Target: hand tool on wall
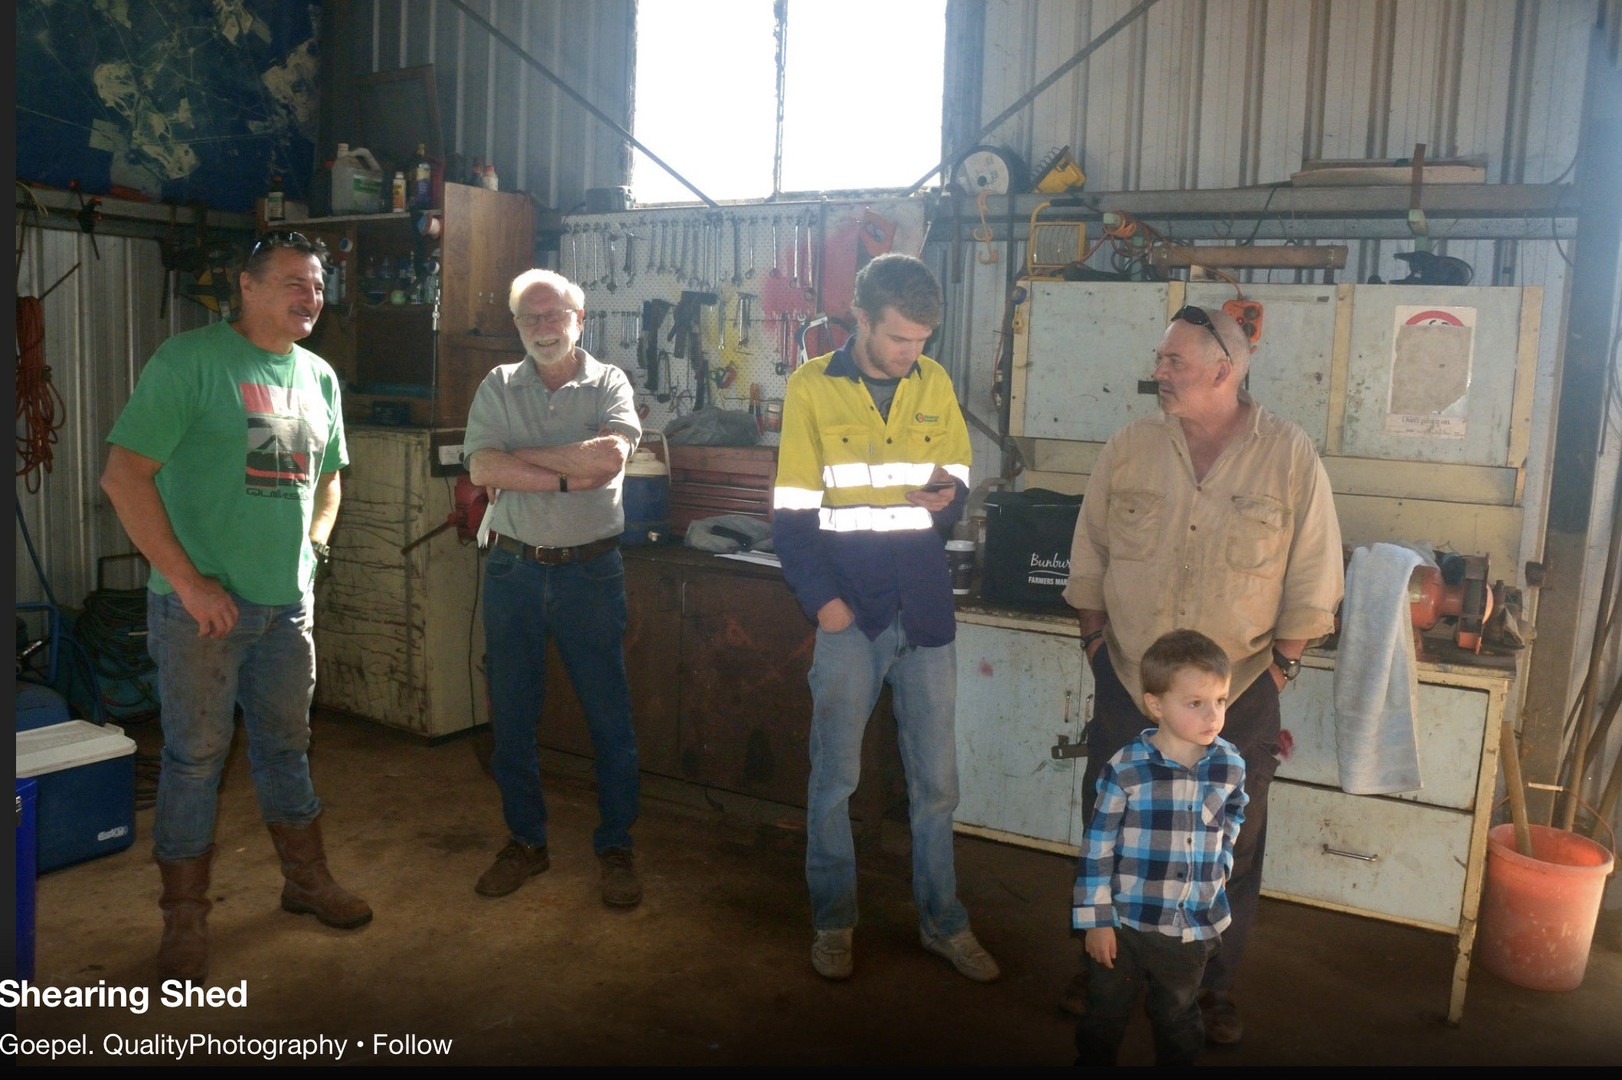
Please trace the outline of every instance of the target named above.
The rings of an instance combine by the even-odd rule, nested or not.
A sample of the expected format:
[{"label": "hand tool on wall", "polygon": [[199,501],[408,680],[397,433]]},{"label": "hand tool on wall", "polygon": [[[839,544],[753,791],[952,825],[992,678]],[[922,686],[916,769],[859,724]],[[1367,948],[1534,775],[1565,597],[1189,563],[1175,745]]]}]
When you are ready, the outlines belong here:
[{"label": "hand tool on wall", "polygon": [[752,320],[751,309],[755,296],[748,293],[738,293],[738,336],[737,343],[740,348],[746,348],[749,344],[750,324]]},{"label": "hand tool on wall", "polygon": [[687,359],[695,377],[694,408],[703,408],[709,403],[709,379],[708,362],[703,349],[703,331],[702,314],[704,307],[717,304],[718,296],[712,292],[685,290],[675,310],[673,323],[670,334],[675,343],[674,356]]},{"label": "hand tool on wall", "polygon": [[641,333],[639,337],[638,361],[645,373],[644,384],[649,391],[657,391],[659,378],[659,340],[664,321],[673,310],[673,305],[663,299],[654,299],[643,302]]},{"label": "hand tool on wall", "polygon": [[615,248],[615,242],[616,234],[610,231],[605,233],[607,248],[607,281],[606,288],[611,293],[617,290],[616,277],[616,270],[617,254]]},{"label": "hand tool on wall", "polygon": [[745,278],[754,278],[756,269],[755,227],[759,219],[753,215],[748,218],[749,232],[748,267],[745,274]]},{"label": "hand tool on wall", "polygon": [[634,243],[637,237],[634,232],[626,232],[625,237],[625,259],[623,268],[626,276],[626,284],[628,289],[635,280],[636,268],[634,260]]}]

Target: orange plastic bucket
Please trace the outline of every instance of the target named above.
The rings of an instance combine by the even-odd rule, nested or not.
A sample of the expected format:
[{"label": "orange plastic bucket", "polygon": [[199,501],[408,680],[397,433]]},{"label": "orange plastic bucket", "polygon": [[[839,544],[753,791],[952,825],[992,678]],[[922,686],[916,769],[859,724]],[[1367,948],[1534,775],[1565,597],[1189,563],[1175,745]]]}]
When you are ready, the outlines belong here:
[{"label": "orange plastic bucket", "polygon": [[1513,824],[1501,824],[1490,829],[1476,956],[1487,970],[1512,983],[1532,989],[1555,991],[1577,989],[1583,979],[1606,880],[1614,864],[1613,854],[1598,843],[1574,833],[1530,824],[1533,857],[1529,858],[1516,851]]}]

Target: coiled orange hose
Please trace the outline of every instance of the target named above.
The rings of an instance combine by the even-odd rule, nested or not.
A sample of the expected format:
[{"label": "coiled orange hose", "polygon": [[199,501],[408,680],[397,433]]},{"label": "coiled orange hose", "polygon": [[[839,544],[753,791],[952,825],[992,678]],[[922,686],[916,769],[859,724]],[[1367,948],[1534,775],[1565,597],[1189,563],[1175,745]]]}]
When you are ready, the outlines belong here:
[{"label": "coiled orange hose", "polygon": [[16,438],[19,465],[16,475],[25,478],[26,489],[31,493],[38,492],[42,480],[41,470],[51,472],[57,434],[65,422],[65,404],[51,377],[50,367],[45,363],[43,310],[40,299],[30,296],[16,298],[18,353],[16,377],[16,412],[19,431]]}]

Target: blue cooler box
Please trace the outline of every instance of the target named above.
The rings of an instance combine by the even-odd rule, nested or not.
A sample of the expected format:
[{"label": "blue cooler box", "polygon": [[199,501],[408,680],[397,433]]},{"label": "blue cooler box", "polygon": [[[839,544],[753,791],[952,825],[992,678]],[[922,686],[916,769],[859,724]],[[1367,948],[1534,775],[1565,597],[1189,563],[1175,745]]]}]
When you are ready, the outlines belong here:
[{"label": "blue cooler box", "polygon": [[16,783],[16,957],[15,978],[32,980],[35,972],[36,849],[36,812],[37,786],[33,779],[17,778]]},{"label": "blue cooler box", "polygon": [[80,719],[16,733],[16,777],[35,779],[37,786],[37,868],[40,873],[127,849],[134,841],[134,743],[115,725],[100,726]]}]

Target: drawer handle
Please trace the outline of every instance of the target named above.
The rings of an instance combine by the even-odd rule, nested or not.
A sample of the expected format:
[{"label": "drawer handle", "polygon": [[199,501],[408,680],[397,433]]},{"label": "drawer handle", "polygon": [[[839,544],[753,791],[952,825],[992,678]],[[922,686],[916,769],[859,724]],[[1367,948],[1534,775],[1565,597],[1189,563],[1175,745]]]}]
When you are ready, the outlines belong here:
[{"label": "drawer handle", "polygon": [[1321,847],[1322,852],[1326,854],[1340,856],[1366,862],[1374,862],[1378,859],[1377,855],[1359,853],[1334,849],[1324,843]]}]

